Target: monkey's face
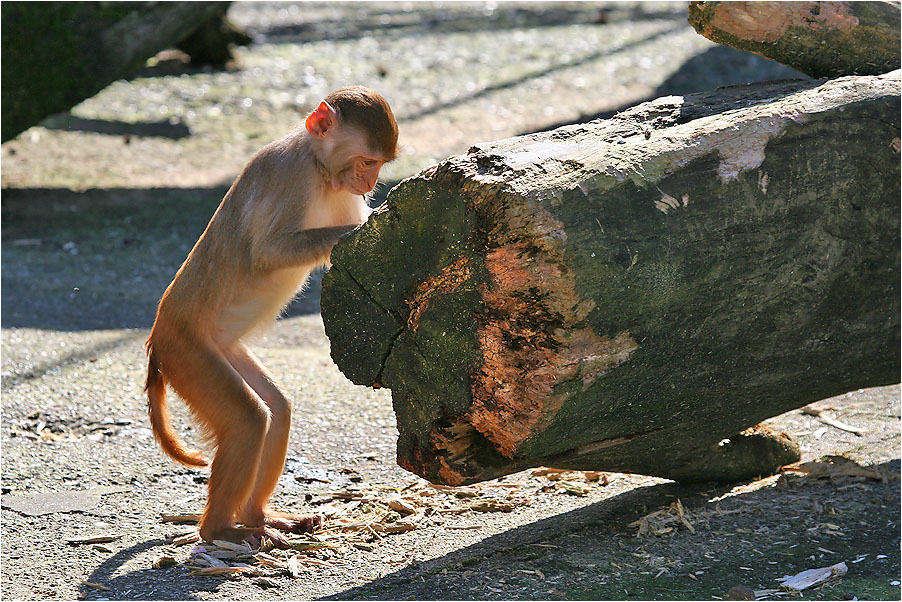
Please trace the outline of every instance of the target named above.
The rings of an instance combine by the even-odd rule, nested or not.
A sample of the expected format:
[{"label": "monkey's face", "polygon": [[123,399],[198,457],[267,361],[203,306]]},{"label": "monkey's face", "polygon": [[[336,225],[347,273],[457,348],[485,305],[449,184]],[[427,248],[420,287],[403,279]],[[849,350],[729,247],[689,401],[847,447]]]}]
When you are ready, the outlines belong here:
[{"label": "monkey's face", "polygon": [[[375,188],[381,167],[386,163],[394,159],[397,153],[395,138],[385,144],[379,144],[378,139],[374,146],[365,129],[351,124],[343,123],[327,103],[323,102],[319,108],[307,118],[307,130],[313,139],[315,153],[328,172],[331,187],[364,196]],[[385,147],[390,147],[391,155],[386,155]]]},{"label": "monkey's face", "polygon": [[364,195],[372,191],[375,187],[378,180],[380,169],[385,162],[381,157],[367,154],[351,157],[351,164],[348,169],[343,172],[343,177],[342,187],[355,194]]}]

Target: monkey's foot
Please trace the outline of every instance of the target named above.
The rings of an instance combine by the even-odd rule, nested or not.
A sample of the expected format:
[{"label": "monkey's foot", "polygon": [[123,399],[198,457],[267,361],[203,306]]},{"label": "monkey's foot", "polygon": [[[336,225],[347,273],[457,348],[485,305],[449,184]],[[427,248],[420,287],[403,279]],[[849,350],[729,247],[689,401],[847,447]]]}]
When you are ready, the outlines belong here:
[{"label": "monkey's foot", "polygon": [[319,514],[306,514],[302,515],[278,512],[268,512],[265,517],[264,522],[266,526],[286,532],[295,534],[299,534],[312,532],[321,527],[325,520],[323,515]]}]

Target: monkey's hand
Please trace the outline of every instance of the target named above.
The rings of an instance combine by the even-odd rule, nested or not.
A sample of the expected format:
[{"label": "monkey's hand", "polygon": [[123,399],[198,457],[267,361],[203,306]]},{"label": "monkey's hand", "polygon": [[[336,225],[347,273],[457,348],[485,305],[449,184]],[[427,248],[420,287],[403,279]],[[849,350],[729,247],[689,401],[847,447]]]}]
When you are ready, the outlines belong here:
[{"label": "monkey's hand", "polygon": [[345,225],[303,230],[274,240],[262,241],[252,246],[253,262],[257,269],[264,271],[307,265],[320,265],[327,260],[332,248],[341,236],[359,228],[358,224]]}]

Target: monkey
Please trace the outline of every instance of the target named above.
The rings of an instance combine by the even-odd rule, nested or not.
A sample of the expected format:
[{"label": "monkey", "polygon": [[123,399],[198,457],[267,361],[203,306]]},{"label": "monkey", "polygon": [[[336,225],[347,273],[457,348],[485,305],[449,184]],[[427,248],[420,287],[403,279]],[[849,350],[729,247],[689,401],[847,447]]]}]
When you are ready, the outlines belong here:
[{"label": "monkey", "polygon": [[[359,85],[331,91],[294,131],[262,148],[246,165],[223,198],[207,226],[163,294],[146,344],[148,413],[156,440],[171,458],[190,467],[210,466],[207,501],[199,522],[200,536],[205,540],[261,542],[264,534],[280,547],[289,547],[281,532],[299,533],[313,530],[322,524],[322,515],[296,515],[272,511],[268,503],[286,462],[292,404],[282,386],[247,347],[243,340],[273,322],[318,266],[329,266],[330,252],[340,237],[364,224],[371,211],[363,196],[375,189],[381,167],[398,156],[398,127],[388,102],[378,93]],[[166,397],[166,385],[182,398],[215,450],[212,463],[180,441],[171,423]]]}]

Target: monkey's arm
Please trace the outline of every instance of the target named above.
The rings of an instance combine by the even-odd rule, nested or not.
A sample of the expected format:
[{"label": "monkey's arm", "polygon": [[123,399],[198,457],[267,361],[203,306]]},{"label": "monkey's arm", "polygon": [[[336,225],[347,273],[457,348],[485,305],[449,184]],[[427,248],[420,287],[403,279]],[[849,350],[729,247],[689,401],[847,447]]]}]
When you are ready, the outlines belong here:
[{"label": "monkey's arm", "polygon": [[269,270],[321,263],[326,261],[331,250],[341,236],[358,228],[358,224],[344,225],[310,229],[294,232],[286,236],[279,237],[257,246],[253,259],[254,267],[261,270]]}]

